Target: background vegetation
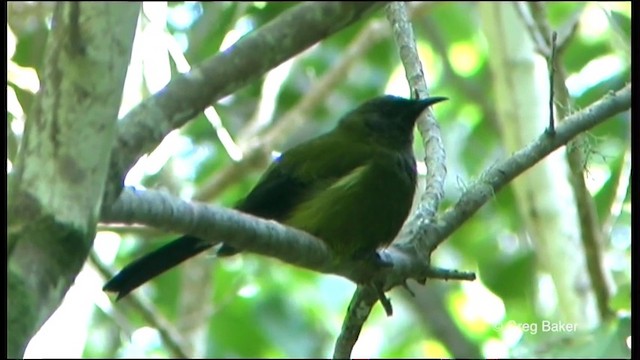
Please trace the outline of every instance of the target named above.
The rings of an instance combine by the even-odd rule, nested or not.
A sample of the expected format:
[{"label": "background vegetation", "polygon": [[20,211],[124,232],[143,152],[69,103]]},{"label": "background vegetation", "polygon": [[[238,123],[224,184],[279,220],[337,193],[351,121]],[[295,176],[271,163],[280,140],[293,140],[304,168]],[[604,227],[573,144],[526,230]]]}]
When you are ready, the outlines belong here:
[{"label": "background vegetation", "polygon": [[[611,317],[600,316],[593,299],[582,305],[587,318],[575,330],[563,315],[549,267],[571,265],[573,256],[563,257],[568,264],[544,263],[510,186],[504,189],[450,237],[431,257],[434,265],[477,272],[476,282],[428,282],[426,286],[411,284],[415,298],[399,287],[390,292],[395,312],[389,319],[377,304],[351,356],[356,357],[488,357],[524,356],[629,357],[630,336],[631,256],[630,113],[626,111],[588,132],[581,143],[585,154],[584,179],[597,214],[595,226],[603,237],[595,250],[601,254],[601,271],[606,281],[604,290],[585,282],[583,292],[607,292]],[[243,255],[219,261],[208,255],[194,259],[136,291],[131,298],[116,303],[100,290],[107,275],[176,236],[147,227],[106,224],[99,225],[92,253],[61,306],[29,344],[25,357],[171,357],[183,355],[202,357],[330,357],[355,285],[342,278],[318,274],[255,255]],[[210,109],[171,133],[127,174],[125,185],[161,189],[185,198],[231,206],[249,191],[266,165],[269,156],[330,129],[341,115],[366,99],[385,93],[410,96],[397,51],[383,8],[322,41],[213,105],[217,116]],[[448,158],[443,210],[455,203],[463,190],[485,169],[510,155],[498,117],[500,98],[495,91],[491,64],[492,44],[486,35],[487,19],[477,3],[411,3],[412,22],[430,94],[450,97],[450,101],[435,108]],[[120,116],[151,94],[161,90],[173,76],[227,48],[245,34],[260,27],[298,3],[280,2],[157,2],[143,3],[126,80]],[[544,4],[546,21],[562,35],[575,26],[560,60],[566,71],[566,84],[575,112],[630,82],[631,3],[564,2]],[[7,173],[11,173],[44,65],[43,59],[53,8],[50,3],[8,3],[8,68]],[[415,151],[421,159],[421,141],[417,136]],[[251,151],[258,143],[264,151]]]}]

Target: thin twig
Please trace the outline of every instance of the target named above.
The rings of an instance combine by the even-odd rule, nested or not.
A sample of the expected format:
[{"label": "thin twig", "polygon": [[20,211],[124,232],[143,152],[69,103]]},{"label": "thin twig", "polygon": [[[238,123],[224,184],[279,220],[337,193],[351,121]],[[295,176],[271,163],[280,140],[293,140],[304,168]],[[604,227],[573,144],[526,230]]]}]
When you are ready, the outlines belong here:
[{"label": "thin twig", "polygon": [[536,51],[546,58],[549,59],[550,51],[548,41],[543,37],[542,37],[534,20],[530,8],[526,2],[518,1],[513,4],[516,11],[522,20],[528,31],[534,44]]},{"label": "thin twig", "polygon": [[[599,315],[602,322],[612,318],[613,313],[609,306],[610,292],[603,266],[603,260],[602,247],[604,243],[604,232],[599,220],[595,203],[585,183],[584,174],[586,163],[584,136],[581,134],[567,144],[567,159],[571,173],[570,180],[576,201],[582,241],[587,269],[596,299]],[[557,109],[560,116],[564,116],[568,113],[567,109],[571,109],[572,103],[566,84],[566,78],[565,71],[560,62],[556,62],[558,77],[555,82],[557,101],[560,105]]]},{"label": "thin twig", "polygon": [[545,57],[548,58],[550,57],[550,48],[551,40],[550,36],[552,32],[551,26],[549,24],[547,20],[548,18],[546,8],[547,4],[540,2],[525,2],[528,6],[536,28],[537,37],[546,45],[547,52]]},{"label": "thin twig", "polygon": [[[631,154],[630,137],[627,137],[625,144],[625,152],[621,160],[620,171],[615,175],[614,188],[616,189],[607,208],[609,210],[605,218],[602,222],[603,234],[610,239],[614,223],[618,218],[623,208],[623,205],[629,191],[629,187],[631,184]],[[631,132],[629,128],[629,135]]]},{"label": "thin twig", "polygon": [[551,135],[555,134],[554,103],[554,88],[555,90],[554,81],[555,71],[556,49],[557,33],[554,31],[551,36],[551,53],[549,61],[548,59],[549,77],[549,124],[547,130],[547,132]]},{"label": "thin twig", "polygon": [[[163,342],[167,347],[167,349],[174,357],[185,358],[190,358],[189,354],[186,350],[185,342],[174,327],[155,309],[153,305],[146,301],[136,294],[131,294],[122,301],[128,304],[135,309],[135,311],[141,314],[145,321],[158,330]],[[92,264],[101,274],[105,279],[109,279],[113,277],[114,273],[98,258],[95,252],[91,251],[89,255],[89,259]]]},{"label": "thin twig", "polygon": [[563,54],[567,48],[577,31],[581,16],[585,8],[587,3],[586,2],[580,4],[569,19],[562,25],[558,31],[557,50],[556,50],[558,54]]},{"label": "thin twig", "polygon": [[468,272],[456,270],[453,270],[442,268],[430,266],[427,278],[446,280],[461,280],[472,281],[476,279],[476,274],[472,272]]},{"label": "thin twig", "polygon": [[594,202],[586,186],[584,179],[584,172],[585,156],[580,147],[567,148],[567,158],[571,172],[570,176],[572,187],[576,201],[580,226],[581,236],[587,268],[597,303],[599,315],[602,322],[611,318],[613,314],[609,306],[610,292],[606,279],[605,270],[603,267],[603,260],[602,247],[604,243],[604,235],[603,230],[600,224]]},{"label": "thin twig", "polygon": [[371,286],[375,292],[377,297],[384,309],[387,316],[389,317],[393,315],[393,310],[392,305],[390,299],[386,296],[384,291],[383,288],[383,284],[377,282],[373,282]]}]

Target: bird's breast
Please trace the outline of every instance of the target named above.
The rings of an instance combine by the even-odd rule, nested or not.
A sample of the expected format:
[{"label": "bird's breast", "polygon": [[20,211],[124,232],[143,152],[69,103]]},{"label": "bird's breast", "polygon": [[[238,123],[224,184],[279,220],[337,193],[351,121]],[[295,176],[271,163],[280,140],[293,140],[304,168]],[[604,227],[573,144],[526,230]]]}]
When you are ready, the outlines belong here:
[{"label": "bird's breast", "polygon": [[403,156],[396,154],[385,154],[385,156],[375,157],[338,178],[317,189],[294,209],[285,223],[310,233],[326,242],[338,255],[349,256],[356,252],[371,250],[390,243],[398,233],[408,214],[412,204],[416,181],[416,167],[412,156]]}]

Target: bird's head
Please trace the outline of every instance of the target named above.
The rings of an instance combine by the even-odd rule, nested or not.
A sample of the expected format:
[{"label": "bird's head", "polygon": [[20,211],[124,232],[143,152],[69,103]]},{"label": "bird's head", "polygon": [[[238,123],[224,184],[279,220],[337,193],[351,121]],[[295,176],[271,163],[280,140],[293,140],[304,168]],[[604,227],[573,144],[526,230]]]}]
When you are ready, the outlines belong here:
[{"label": "bird's head", "polygon": [[416,100],[389,95],[374,98],[362,104],[347,114],[342,118],[338,127],[339,131],[346,131],[354,135],[356,139],[370,142],[394,149],[404,149],[411,146],[413,137],[413,129],[417,118],[427,107],[448,99],[444,97],[432,97]]}]

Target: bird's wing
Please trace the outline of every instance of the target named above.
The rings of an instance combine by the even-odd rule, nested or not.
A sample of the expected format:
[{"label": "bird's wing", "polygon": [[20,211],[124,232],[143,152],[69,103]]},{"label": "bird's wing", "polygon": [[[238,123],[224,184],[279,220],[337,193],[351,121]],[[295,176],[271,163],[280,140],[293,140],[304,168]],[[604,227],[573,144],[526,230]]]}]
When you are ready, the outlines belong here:
[{"label": "bird's wing", "polygon": [[262,177],[251,191],[236,207],[236,209],[253,215],[269,219],[279,220],[287,214],[305,193],[309,187],[309,183],[282,168],[278,163],[274,163]]},{"label": "bird's wing", "polygon": [[[302,201],[315,193],[331,186],[342,178],[363,165],[373,155],[366,149],[360,149],[353,145],[347,146],[340,143],[341,139],[321,137],[306,143],[301,147],[295,147],[284,153],[280,158],[276,159],[248,195],[236,208],[241,211],[265,218],[279,220],[286,218],[291,210]],[[344,148],[349,148],[349,153],[345,154]]]}]

